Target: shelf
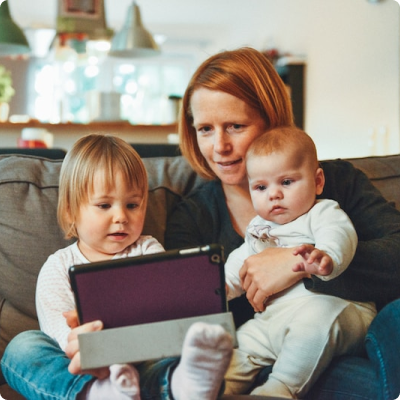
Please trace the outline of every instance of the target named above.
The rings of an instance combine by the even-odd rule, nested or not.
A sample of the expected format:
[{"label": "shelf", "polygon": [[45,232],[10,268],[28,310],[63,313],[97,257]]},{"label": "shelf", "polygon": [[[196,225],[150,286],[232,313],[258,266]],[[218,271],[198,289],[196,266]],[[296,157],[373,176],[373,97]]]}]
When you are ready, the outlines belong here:
[{"label": "shelf", "polygon": [[86,124],[68,123],[53,124],[47,123],[42,123],[36,120],[25,123],[14,123],[8,122],[0,123],[0,139],[1,147],[16,147],[18,140],[21,136],[22,129],[27,128],[42,128],[53,134],[54,139],[53,146],[67,150],[71,148],[74,142],[81,137],[89,133],[110,134],[118,136],[130,143],[168,143],[171,139],[169,134],[175,134],[179,131],[177,124],[156,125],[133,125],[126,121],[97,121]]},{"label": "shelf", "polygon": [[177,132],[177,124],[153,125],[133,125],[126,121],[96,121],[85,124],[73,123],[59,123],[55,124],[49,123],[45,123],[35,120],[31,120],[31,121],[24,123],[0,122],[0,130],[15,129],[21,129],[29,127],[39,128],[43,128],[53,132],[61,129],[63,130],[68,129],[84,131],[105,130],[109,129],[114,131],[115,129],[134,132],[135,131],[141,132],[158,130],[156,131],[164,131]]}]

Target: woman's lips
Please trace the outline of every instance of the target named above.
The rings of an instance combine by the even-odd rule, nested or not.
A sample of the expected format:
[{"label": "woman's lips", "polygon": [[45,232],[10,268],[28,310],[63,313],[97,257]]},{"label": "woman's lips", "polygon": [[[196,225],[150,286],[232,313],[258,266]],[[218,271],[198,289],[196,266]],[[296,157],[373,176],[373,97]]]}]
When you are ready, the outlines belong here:
[{"label": "woman's lips", "polygon": [[219,161],[220,162],[216,161],[216,165],[217,164],[222,167],[225,168],[225,167],[229,167],[233,165],[235,165],[241,162],[242,159],[240,159],[236,160],[223,162]]}]

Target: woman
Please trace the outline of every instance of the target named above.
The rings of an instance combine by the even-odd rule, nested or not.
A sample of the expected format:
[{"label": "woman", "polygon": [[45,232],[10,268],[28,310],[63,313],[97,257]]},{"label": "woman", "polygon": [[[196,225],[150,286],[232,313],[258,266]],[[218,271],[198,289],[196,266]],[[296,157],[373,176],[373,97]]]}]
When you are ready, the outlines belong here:
[{"label": "woman", "polygon": [[[250,143],[266,129],[293,124],[290,101],[284,86],[271,65],[262,54],[253,49],[245,48],[216,54],[204,62],[192,77],[183,99],[180,123],[180,143],[182,152],[198,174],[211,180],[181,203],[170,218],[166,234],[166,248],[219,242],[224,245],[226,256],[243,242],[244,229],[255,214],[251,204],[243,158]],[[359,243],[355,256],[346,273],[334,280],[325,283],[317,278],[304,279],[302,275],[292,271],[293,255],[289,249],[272,248],[248,258],[241,271],[242,282],[249,302],[256,311],[263,311],[266,297],[284,290],[302,278],[307,289],[356,301],[374,301],[379,308],[400,296],[400,213],[385,200],[373,186],[365,175],[345,161],[322,162],[326,178],[325,190],[320,197],[335,199],[350,217],[357,231]],[[353,395],[371,399],[383,398],[396,399],[400,392],[400,384],[390,376],[400,376],[400,364],[394,357],[399,349],[379,349],[373,345],[390,346],[390,342],[379,339],[384,333],[378,326],[388,322],[384,314],[377,317],[371,328],[368,340],[368,349],[372,362],[364,358],[346,357],[336,361],[320,380],[309,397],[348,399]],[[232,307],[238,324],[252,316],[244,300]],[[397,310],[397,319],[391,319],[392,332],[399,332],[399,301],[389,305],[386,314],[393,316]],[[383,352],[388,359],[380,358],[376,351]],[[376,372],[381,377],[380,388],[377,382]],[[386,362],[391,370],[386,372]]]}]

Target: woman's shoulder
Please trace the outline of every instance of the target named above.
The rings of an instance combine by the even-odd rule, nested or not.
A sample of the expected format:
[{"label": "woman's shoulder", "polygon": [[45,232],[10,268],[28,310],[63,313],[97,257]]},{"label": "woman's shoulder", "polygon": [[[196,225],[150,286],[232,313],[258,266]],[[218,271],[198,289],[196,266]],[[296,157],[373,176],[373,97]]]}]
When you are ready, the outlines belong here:
[{"label": "woman's shoulder", "polygon": [[189,193],[185,198],[187,199],[202,198],[200,197],[210,196],[214,197],[218,195],[222,192],[222,188],[221,183],[219,180],[210,180],[212,181],[207,181],[202,184]]},{"label": "woman's shoulder", "polygon": [[203,218],[205,213],[210,213],[218,212],[225,203],[225,199],[221,185],[219,181],[208,181],[206,182],[189,193],[176,204],[170,216],[173,220],[178,215],[182,214],[195,216]]},{"label": "woman's shoulder", "polygon": [[373,185],[369,180],[361,171],[356,168],[348,161],[340,159],[335,160],[329,160],[321,161],[320,164],[325,176],[325,183],[322,195],[318,198],[327,198],[337,200],[343,208],[343,202],[347,200],[350,194],[357,195],[361,195]]},{"label": "woman's shoulder", "polygon": [[208,209],[221,208],[221,203],[225,203],[225,198],[221,184],[219,180],[214,180],[212,181],[208,181],[204,183],[183,197],[176,207],[177,209],[182,208],[187,209],[188,207],[197,209],[197,213],[201,208],[203,210]]},{"label": "woman's shoulder", "polygon": [[357,170],[351,162],[346,160],[340,159],[335,159],[333,160],[324,160],[320,161],[320,164],[325,173],[329,173],[334,175],[339,174],[339,175],[343,173],[343,171],[352,172],[356,172]]}]

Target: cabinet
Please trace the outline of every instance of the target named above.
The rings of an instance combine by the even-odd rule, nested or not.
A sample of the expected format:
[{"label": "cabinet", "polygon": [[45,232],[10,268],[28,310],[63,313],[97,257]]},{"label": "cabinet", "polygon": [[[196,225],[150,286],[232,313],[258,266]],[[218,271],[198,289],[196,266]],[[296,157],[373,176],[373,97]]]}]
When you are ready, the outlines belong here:
[{"label": "cabinet", "polygon": [[294,117],[296,126],[302,129],[306,128],[305,127],[305,63],[301,62],[290,62],[282,64],[276,67],[277,71],[288,88],[291,98]]}]

